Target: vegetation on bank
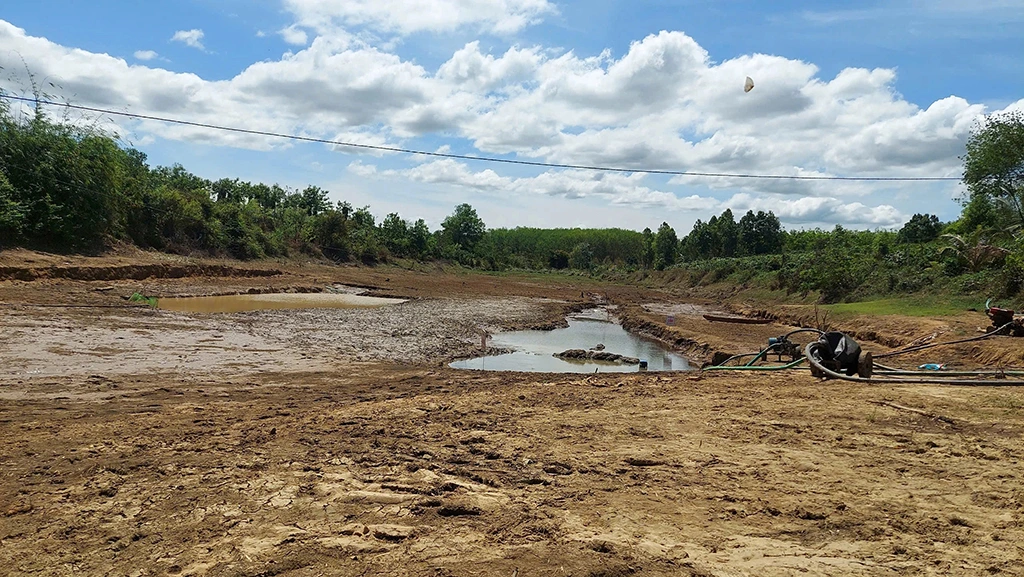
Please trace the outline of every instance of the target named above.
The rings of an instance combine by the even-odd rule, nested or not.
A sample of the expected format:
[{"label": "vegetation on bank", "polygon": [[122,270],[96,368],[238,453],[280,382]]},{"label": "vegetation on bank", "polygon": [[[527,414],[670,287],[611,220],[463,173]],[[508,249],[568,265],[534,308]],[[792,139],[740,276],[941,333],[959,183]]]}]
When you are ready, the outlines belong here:
[{"label": "vegetation on bank", "polygon": [[355,208],[347,202],[330,203],[327,192],[314,185],[298,191],[235,179],[207,180],[180,167],[149,167],[145,154],[93,128],[48,117],[40,107],[28,115],[16,114],[0,99],[0,248],[16,246],[59,252],[96,252],[117,241],[171,253],[221,255],[247,259],[305,254],[373,264],[395,259],[444,260],[483,270],[571,270],[604,277],[633,278],[655,269],[686,286],[728,283],[817,296],[824,302],[935,292],[1013,297],[1024,289],[1024,117],[1019,113],[988,118],[972,135],[966,149],[964,181],[969,190],[960,219],[942,224],[935,215],[917,214],[898,231],[808,230],[784,230],[775,214],[750,211],[738,219],[729,209],[705,222],[698,221],[682,239],[668,223],[640,232],[618,229],[488,229],[471,205],[460,205],[432,232],[422,219],[411,223],[393,212],[378,223],[367,207]]}]

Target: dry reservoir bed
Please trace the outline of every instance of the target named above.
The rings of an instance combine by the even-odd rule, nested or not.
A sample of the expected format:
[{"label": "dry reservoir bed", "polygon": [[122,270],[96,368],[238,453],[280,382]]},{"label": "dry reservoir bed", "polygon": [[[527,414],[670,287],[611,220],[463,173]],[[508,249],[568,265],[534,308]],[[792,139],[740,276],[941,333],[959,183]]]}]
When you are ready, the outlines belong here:
[{"label": "dry reservoir bed", "polygon": [[142,309],[46,309],[19,307],[0,309],[0,568],[13,574],[68,575],[865,575],[1024,574],[1021,465],[1024,395],[1017,389],[864,386],[817,382],[804,372],[704,377],[691,373],[569,376],[468,372],[444,368],[444,361],[475,352],[478,331],[549,323],[564,311],[556,302],[527,298],[425,299],[374,310],[263,311],[226,316],[188,315]]},{"label": "dry reservoir bed", "polygon": [[505,299],[436,299],[416,300],[378,308],[270,310],[225,314],[192,314],[150,309],[144,306],[117,308],[44,308],[20,306],[3,310],[4,334],[0,334],[0,379],[38,382],[41,378],[116,374],[141,375],[168,373],[172,378],[195,377],[210,374],[244,374],[281,371],[327,370],[357,361],[386,361],[402,363],[439,364],[445,359],[479,352],[478,329],[495,331],[504,326],[514,327],[561,314],[561,304],[541,299],[509,298]]}]

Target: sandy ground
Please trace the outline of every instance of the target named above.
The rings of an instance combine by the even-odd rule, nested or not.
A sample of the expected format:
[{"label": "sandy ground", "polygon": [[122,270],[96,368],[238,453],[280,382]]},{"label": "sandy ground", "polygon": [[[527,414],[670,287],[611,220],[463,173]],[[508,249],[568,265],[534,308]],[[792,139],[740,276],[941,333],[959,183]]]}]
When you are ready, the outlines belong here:
[{"label": "sandy ground", "polygon": [[[1021,480],[1024,393],[1020,389],[866,385],[816,381],[803,371],[755,375],[696,373],[573,376],[458,372],[444,363],[478,348],[478,331],[553,325],[565,311],[608,299],[653,331],[669,312],[676,326],[657,329],[691,353],[752,350],[793,326],[717,327],[698,317],[723,303],[689,302],[671,294],[562,278],[475,276],[379,269],[283,266],[281,275],[82,280],[63,278],[53,266],[112,267],[124,262],[79,259],[68,264],[43,255],[21,267],[51,267],[31,281],[0,280],[0,572],[17,575],[579,575],[1024,575],[1024,484]],[[375,294],[411,297],[411,302],[376,310],[265,311],[230,315],[193,315],[124,307],[120,297],[140,288],[167,296],[324,286],[333,282],[368,287]],[[873,319],[853,326],[879,334],[864,346],[879,351],[945,330],[948,335],[970,330],[975,318],[952,320]],[[1011,358],[1024,347],[1003,339],[958,347],[944,353],[961,364]],[[14,269],[28,256],[6,254],[0,264]],[[31,306],[60,303],[89,305],[69,308]]]}]

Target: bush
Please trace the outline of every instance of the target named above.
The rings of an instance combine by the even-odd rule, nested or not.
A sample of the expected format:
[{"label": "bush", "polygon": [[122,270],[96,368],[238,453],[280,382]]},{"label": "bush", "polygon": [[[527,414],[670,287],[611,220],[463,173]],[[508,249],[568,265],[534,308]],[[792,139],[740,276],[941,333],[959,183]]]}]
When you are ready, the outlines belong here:
[{"label": "bush", "polygon": [[1020,294],[1024,289],[1024,239],[1018,239],[1013,248],[1006,258],[1003,270],[1003,276],[1004,290],[1007,296],[1015,296]]},{"label": "bush", "polygon": [[[17,244],[22,238],[22,228],[25,216],[24,209],[16,198],[15,191],[4,173],[0,172],[0,238],[4,239],[4,243]],[[0,244],[0,248],[4,248],[4,244]]]},{"label": "bush", "polygon": [[549,267],[558,270],[564,269],[569,267],[570,254],[563,250],[555,250],[550,253],[548,260]]},{"label": "bush", "polygon": [[568,263],[571,268],[577,270],[588,270],[592,268],[594,256],[592,249],[588,243],[581,243],[576,245],[569,255]]}]

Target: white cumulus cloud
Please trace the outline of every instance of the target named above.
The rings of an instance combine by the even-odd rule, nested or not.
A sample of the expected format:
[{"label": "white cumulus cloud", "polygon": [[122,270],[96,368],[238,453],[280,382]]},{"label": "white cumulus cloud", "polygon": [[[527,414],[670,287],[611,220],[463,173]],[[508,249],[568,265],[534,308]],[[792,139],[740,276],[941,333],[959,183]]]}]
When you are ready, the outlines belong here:
[{"label": "white cumulus cloud", "polygon": [[323,31],[338,26],[347,27],[364,26],[378,31],[408,34],[424,31],[447,32],[470,25],[480,31],[498,34],[510,34],[539,21],[546,15],[557,13],[555,6],[547,0],[343,0],[285,0],[285,5],[296,17],[299,24]]},{"label": "white cumulus cloud", "polygon": [[285,28],[280,31],[282,38],[286,43],[299,46],[305,46],[309,43],[307,32],[293,25]]},{"label": "white cumulus cloud", "polygon": [[[0,79],[0,89],[24,92],[27,78],[16,79],[23,56],[32,73],[62,87],[56,96],[84,105],[259,130],[423,150],[454,149],[477,155],[504,154],[531,161],[638,169],[803,176],[959,176],[963,146],[976,120],[993,110],[956,96],[918,105],[899,95],[895,70],[850,68],[826,78],[812,62],[755,53],[717,62],[694,39],[681,32],[666,31],[637,40],[622,55],[606,51],[590,55],[542,46],[508,45],[489,50],[472,40],[430,68],[341,30],[315,37],[300,50],[252,64],[229,79],[210,80],[189,72],[178,73],[57,44],[0,20],[0,65],[12,73]],[[680,177],[658,179],[636,175],[552,170],[528,177],[503,165],[490,166],[409,158],[411,165],[374,168],[374,178],[404,178],[414,182],[445,183],[521,197],[594,198],[606,203],[704,213],[729,206],[772,209],[788,222],[828,222],[828,218],[868,226],[890,226],[905,212],[928,211],[936,201],[948,202],[954,185]],[[413,9],[401,2],[321,2],[290,0],[289,7],[312,24],[319,13],[325,26],[361,19],[404,31],[398,7]],[[259,149],[294,145],[277,139],[151,122],[124,121],[137,135]],[[554,10],[544,1],[435,0],[434,5],[467,7],[452,25],[495,27],[502,18],[517,14],[535,18]],[[750,94],[741,89],[747,74],[758,84]],[[187,36],[202,46],[200,29]],[[403,162],[399,155],[386,155],[388,162]],[[416,30],[434,30],[428,22]],[[1024,107],[1024,99],[1007,108]]]},{"label": "white cumulus cloud", "polygon": [[580,170],[549,170],[536,176],[513,178],[500,175],[492,169],[473,171],[464,162],[453,159],[440,159],[426,162],[412,168],[399,170],[381,170],[375,166],[356,161],[349,165],[349,171],[360,176],[369,178],[406,180],[434,184],[444,184],[498,194],[511,192],[521,196],[540,195],[576,199],[596,197],[617,205],[628,205],[687,211],[714,209],[720,204],[717,200],[696,195],[682,197],[670,192],[651,189],[644,184],[645,174],[609,173]]},{"label": "white cumulus cloud", "polygon": [[190,47],[200,50],[205,50],[205,46],[202,42],[206,34],[200,29],[193,29],[189,30],[180,30],[175,32],[170,41],[180,42]]},{"label": "white cumulus cloud", "polygon": [[134,58],[141,61],[148,61],[153,60],[159,57],[159,55],[157,52],[150,50],[142,50],[134,52]]},{"label": "white cumulus cloud", "polygon": [[856,227],[877,228],[895,227],[905,222],[909,218],[890,205],[869,206],[859,202],[846,203],[839,199],[830,197],[813,197],[795,198],[772,195],[755,196],[745,193],[740,193],[723,202],[723,206],[733,209],[734,214],[743,215],[747,210],[774,212],[785,224],[799,226],[826,226],[837,223]]}]

